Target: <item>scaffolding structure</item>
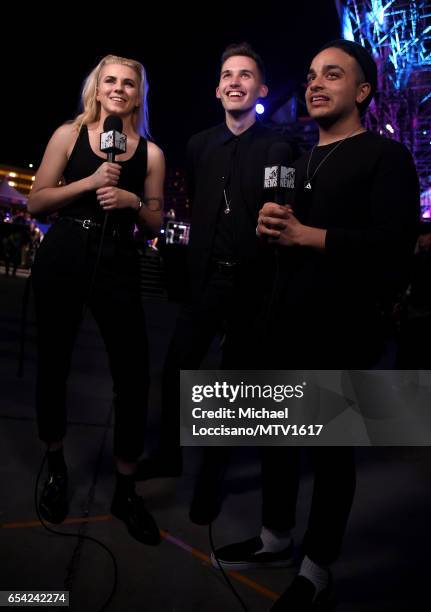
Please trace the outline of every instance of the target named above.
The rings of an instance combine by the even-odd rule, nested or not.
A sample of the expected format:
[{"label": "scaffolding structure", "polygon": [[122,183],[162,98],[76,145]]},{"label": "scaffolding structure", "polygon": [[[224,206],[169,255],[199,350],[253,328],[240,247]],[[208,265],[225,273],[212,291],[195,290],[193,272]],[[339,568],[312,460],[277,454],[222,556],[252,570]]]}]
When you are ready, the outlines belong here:
[{"label": "scaffolding structure", "polygon": [[420,179],[422,215],[424,219],[431,218],[431,4],[429,0],[341,0],[336,2],[341,21],[343,38],[358,42],[371,51],[378,65],[378,90],[374,100],[370,106],[366,121],[369,128],[403,142],[413,154]]}]

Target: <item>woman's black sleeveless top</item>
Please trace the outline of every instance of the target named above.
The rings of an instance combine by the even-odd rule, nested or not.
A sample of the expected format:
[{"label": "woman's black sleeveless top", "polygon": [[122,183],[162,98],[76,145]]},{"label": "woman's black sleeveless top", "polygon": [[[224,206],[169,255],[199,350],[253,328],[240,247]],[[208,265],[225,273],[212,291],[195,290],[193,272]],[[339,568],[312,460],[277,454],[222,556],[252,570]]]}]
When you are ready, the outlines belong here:
[{"label": "woman's black sleeveless top", "polygon": [[[101,155],[96,155],[91,148],[89,140],[87,126],[83,124],[63,174],[66,184],[82,179],[94,173],[97,169],[106,159]],[[131,158],[125,161],[117,161],[121,166],[121,173],[117,187],[136,194],[140,198],[144,193],[144,187],[147,171],[148,156],[146,139],[141,137],[135,152]],[[103,222],[104,212],[98,202],[95,191],[85,193],[59,211],[59,217],[71,217],[79,219],[90,219],[97,222]],[[109,211],[109,225],[125,230],[133,227],[136,222],[136,211],[129,208]]]}]

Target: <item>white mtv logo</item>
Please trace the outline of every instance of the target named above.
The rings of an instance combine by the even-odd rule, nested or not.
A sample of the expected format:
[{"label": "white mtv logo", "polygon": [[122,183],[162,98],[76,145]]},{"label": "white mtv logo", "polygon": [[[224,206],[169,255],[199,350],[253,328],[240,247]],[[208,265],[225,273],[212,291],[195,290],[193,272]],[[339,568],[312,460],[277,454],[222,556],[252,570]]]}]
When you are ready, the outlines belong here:
[{"label": "white mtv logo", "polygon": [[265,167],[264,183],[265,189],[271,188],[275,188],[278,186],[279,170],[279,166],[273,166],[271,167]]},{"label": "white mtv logo", "polygon": [[295,185],[295,168],[282,166],[281,169],[280,186],[284,188],[293,189]]}]

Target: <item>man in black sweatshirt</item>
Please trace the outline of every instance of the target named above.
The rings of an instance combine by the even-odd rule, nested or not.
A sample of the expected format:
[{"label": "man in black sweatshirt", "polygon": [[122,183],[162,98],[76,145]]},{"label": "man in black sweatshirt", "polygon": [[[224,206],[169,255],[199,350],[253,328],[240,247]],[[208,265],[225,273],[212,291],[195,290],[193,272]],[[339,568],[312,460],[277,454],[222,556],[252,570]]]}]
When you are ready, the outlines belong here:
[{"label": "man in black sweatshirt", "polygon": [[[409,264],[417,237],[419,221],[419,189],[415,167],[410,153],[402,144],[366,130],[360,119],[377,87],[377,67],[371,55],[359,44],[344,40],[329,42],[312,60],[307,79],[306,103],[310,115],[319,125],[319,142],[295,163],[295,184],[290,207],[267,202],[260,211],[257,232],[262,238],[277,245],[281,262],[278,311],[274,315],[272,352],[275,361],[268,366],[278,369],[371,369],[376,367],[384,350],[384,327],[381,314],[405,286]],[[304,557],[297,577],[273,607],[271,612],[309,612],[330,605],[332,597],[330,565],[338,558],[355,491],[355,470],[353,449],[347,446],[317,447],[310,448],[314,466],[314,490],[307,531],[303,543]],[[265,468],[276,476],[266,482],[278,491],[272,508],[267,508],[264,519],[283,534],[283,548],[289,544],[288,532],[294,525],[299,473],[299,447],[285,447],[285,461]],[[217,555],[224,568],[244,567],[247,560],[255,567],[260,558],[262,567],[277,553],[274,545],[267,549],[259,537],[219,549]],[[278,510],[281,501],[290,500],[291,511],[283,518]]]}]

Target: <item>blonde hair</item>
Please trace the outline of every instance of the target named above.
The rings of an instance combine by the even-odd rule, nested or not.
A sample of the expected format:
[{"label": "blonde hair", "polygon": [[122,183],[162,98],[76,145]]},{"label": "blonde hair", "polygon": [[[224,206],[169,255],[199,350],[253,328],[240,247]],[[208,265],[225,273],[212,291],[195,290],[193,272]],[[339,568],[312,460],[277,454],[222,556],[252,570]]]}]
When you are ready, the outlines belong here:
[{"label": "blonde hair", "polygon": [[148,90],[148,83],[144,66],[138,61],[114,55],[106,55],[90,73],[84,82],[81,95],[81,104],[82,112],[76,116],[73,122],[79,130],[83,124],[87,125],[99,120],[100,116],[100,102],[96,100],[98,86],[102,69],[109,64],[121,64],[132,68],[135,72],[138,78],[138,86],[140,105],[134,109],[132,120],[133,126],[137,133],[146,138],[150,138],[147,98]]}]

